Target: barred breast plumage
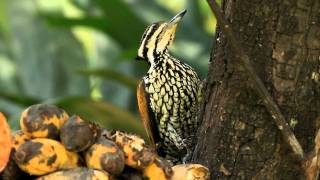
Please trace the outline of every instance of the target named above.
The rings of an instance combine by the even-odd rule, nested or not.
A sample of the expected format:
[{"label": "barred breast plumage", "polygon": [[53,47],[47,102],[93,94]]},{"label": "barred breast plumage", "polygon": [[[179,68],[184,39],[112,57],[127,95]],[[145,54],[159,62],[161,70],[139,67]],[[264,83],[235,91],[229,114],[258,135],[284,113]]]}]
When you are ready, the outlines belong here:
[{"label": "barred breast plumage", "polygon": [[177,25],[185,13],[185,10],[177,15],[170,22],[158,22],[153,24],[147,28],[142,38],[140,47],[138,53],[138,59],[146,60],[150,65],[150,69],[140,83],[138,87],[138,101],[140,113],[149,137],[151,141],[155,146],[160,155],[172,159],[180,160],[186,155],[187,151],[191,148],[194,137],[199,123],[196,117],[201,97],[201,82],[197,74],[193,68],[175,58],[168,53],[168,47],[173,41]]}]

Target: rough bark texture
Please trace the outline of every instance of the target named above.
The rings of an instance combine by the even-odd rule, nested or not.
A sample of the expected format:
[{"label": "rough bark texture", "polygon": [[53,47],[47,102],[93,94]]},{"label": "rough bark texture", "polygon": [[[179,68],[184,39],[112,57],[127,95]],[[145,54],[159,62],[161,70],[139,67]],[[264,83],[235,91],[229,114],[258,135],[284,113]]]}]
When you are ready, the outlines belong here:
[{"label": "rough bark texture", "polygon": [[[306,153],[313,149],[316,130],[320,127],[320,0],[286,0],[282,1],[274,0],[225,0],[222,7],[228,20],[232,23],[232,28],[237,38],[250,58],[255,68],[282,111],[304,149]],[[271,116],[263,105],[261,98],[257,96],[253,85],[248,83],[248,78],[238,60],[234,57],[226,38],[218,29],[215,40],[214,50],[211,58],[208,76],[205,86],[205,100],[202,115],[203,120],[198,133],[198,142],[193,155],[193,160],[207,165],[212,173],[212,179],[297,179],[304,178],[303,172],[299,163],[284,142]]]}]

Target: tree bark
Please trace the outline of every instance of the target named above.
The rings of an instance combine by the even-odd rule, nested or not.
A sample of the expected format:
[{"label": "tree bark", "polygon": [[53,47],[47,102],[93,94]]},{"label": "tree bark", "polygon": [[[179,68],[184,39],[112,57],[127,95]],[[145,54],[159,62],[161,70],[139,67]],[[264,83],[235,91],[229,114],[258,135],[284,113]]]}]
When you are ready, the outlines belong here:
[{"label": "tree bark", "polygon": [[[270,0],[248,0],[244,1],[224,0],[222,7],[226,17],[232,25],[232,29],[267,88],[279,106],[302,146],[305,152],[310,152],[314,147],[315,134],[320,125],[320,0],[286,0],[282,1]],[[271,116],[263,104],[263,99],[258,96],[253,85],[249,83],[247,74],[232,50],[227,39],[218,27],[214,43],[214,50],[210,60],[209,71],[204,88],[205,93],[204,104],[201,114],[202,123],[198,132],[198,140],[193,156],[193,161],[201,163],[209,167],[212,179],[297,179],[304,178],[301,162],[292,154],[291,150],[283,140],[281,135]]]}]

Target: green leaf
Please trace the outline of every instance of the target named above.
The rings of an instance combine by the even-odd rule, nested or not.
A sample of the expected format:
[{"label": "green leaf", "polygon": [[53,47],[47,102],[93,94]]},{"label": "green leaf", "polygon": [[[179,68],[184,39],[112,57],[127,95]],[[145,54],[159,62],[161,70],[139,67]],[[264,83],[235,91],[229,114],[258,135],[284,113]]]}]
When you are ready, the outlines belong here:
[{"label": "green leaf", "polygon": [[26,106],[33,104],[36,104],[40,102],[40,100],[35,98],[30,97],[19,94],[14,94],[6,92],[1,92],[0,90],[0,99],[3,99],[14,103],[17,104],[21,105]]},{"label": "green leaf", "polygon": [[115,70],[107,68],[103,68],[105,69],[81,69],[77,71],[79,73],[85,75],[95,76],[100,77],[104,79],[109,80],[120,83],[121,84],[127,87],[132,90],[135,90],[137,86],[138,82],[138,79],[135,78],[124,74]]},{"label": "green leaf", "polygon": [[106,22],[103,18],[95,17],[91,17],[73,18],[63,17],[59,15],[54,15],[42,13],[40,16],[44,18],[48,23],[50,25],[60,27],[70,28],[76,26],[85,26],[93,28],[99,30],[105,33],[108,26]]},{"label": "green leaf", "polygon": [[16,130],[20,129],[19,123],[21,114],[23,110],[27,107],[20,104],[16,104],[15,102],[8,101],[5,99],[1,99],[0,97],[0,112],[4,113],[8,120],[8,122],[12,130]]},{"label": "green leaf", "polygon": [[116,63],[120,63],[124,61],[131,61],[132,63],[133,59],[137,56],[137,49],[129,49],[122,51],[122,52],[116,61]]},{"label": "green leaf", "polygon": [[146,135],[141,122],[136,116],[108,102],[104,101],[95,101],[88,98],[82,97],[67,97],[69,98],[62,99],[53,103],[66,110],[70,114],[68,115],[76,114],[80,116],[86,120],[91,121],[97,123],[103,127],[109,129],[122,130],[128,132],[135,133],[141,135],[142,137],[146,137]]},{"label": "green leaf", "polygon": [[8,38],[9,40],[11,34],[11,30],[9,24],[7,10],[7,4],[6,0],[0,0],[0,33],[2,33],[7,41],[8,41]]},{"label": "green leaf", "polygon": [[41,100],[63,95],[64,96],[71,95],[89,95],[89,81],[87,77],[80,76],[74,73],[74,69],[86,67],[87,63],[85,57],[81,44],[76,40],[73,34],[70,30],[64,30],[50,29],[43,21],[43,19],[38,17],[36,11],[36,4],[32,1],[27,1],[11,0],[7,2],[8,12],[8,16],[12,31],[12,41],[14,45],[11,50],[13,54],[11,56],[16,68],[15,70],[17,73],[15,77],[20,86],[16,91],[27,96],[36,97]]},{"label": "green leaf", "polygon": [[85,12],[90,12],[90,8],[91,8],[90,4],[93,3],[89,0],[83,0],[85,1],[81,0],[70,0],[70,3],[74,4],[72,5],[79,9]]},{"label": "green leaf", "polygon": [[137,49],[138,44],[142,34],[147,24],[142,20],[131,10],[130,6],[123,1],[119,0],[96,0],[96,2],[103,11],[105,19],[109,26],[106,29],[106,31],[109,35],[120,43],[122,47],[127,48],[131,48]]}]

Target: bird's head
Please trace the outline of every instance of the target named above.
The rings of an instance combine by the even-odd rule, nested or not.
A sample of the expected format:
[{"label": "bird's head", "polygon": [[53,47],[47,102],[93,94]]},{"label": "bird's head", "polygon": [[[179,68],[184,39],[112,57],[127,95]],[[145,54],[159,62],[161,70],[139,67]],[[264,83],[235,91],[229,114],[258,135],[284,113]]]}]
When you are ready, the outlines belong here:
[{"label": "bird's head", "polygon": [[156,58],[160,55],[166,52],[168,47],[171,45],[174,39],[175,34],[177,26],[186,12],[186,10],[185,10],[175,15],[171,20],[166,22],[162,21],[154,23],[147,27],[142,37],[140,47],[139,47],[137,59],[140,59],[145,60],[150,64],[155,64]]}]

